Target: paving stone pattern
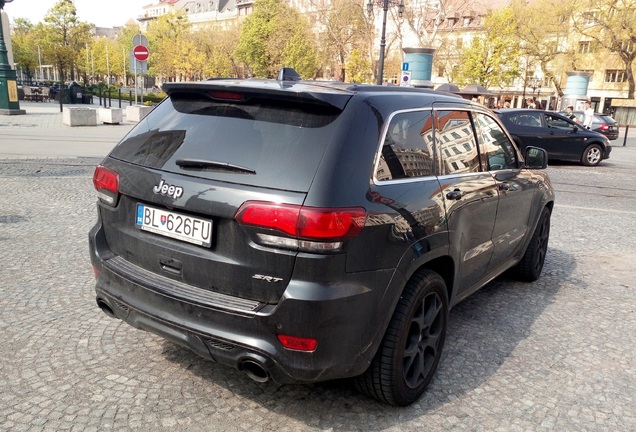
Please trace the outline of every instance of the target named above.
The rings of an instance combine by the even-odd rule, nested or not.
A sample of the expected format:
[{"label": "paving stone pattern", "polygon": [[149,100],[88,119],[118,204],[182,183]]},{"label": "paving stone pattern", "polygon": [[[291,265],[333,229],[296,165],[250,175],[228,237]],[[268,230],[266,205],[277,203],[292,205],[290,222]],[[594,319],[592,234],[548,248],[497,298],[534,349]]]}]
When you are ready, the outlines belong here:
[{"label": "paving stone pattern", "polygon": [[543,277],[531,285],[500,278],[452,310],[444,357],[430,388],[417,404],[404,408],[388,407],[357,394],[346,381],[306,385],[257,385],[241,373],[199,358],[185,349],[106,316],[95,305],[93,275],[89,260],[87,234],[96,219],[95,200],[91,177],[98,158],[0,160],[0,431],[396,431],[636,431],[636,271],[636,151],[628,147],[615,149],[611,159],[595,169],[566,164],[549,167],[559,199],[553,214],[551,242]]}]

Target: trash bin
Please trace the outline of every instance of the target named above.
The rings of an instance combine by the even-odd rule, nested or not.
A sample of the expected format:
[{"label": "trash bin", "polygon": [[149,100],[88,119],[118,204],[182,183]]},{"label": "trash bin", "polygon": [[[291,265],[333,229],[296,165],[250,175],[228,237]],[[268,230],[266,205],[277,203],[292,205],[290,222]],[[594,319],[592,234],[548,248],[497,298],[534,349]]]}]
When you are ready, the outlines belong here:
[{"label": "trash bin", "polygon": [[82,104],[83,89],[80,85],[75,82],[74,82],[69,85],[70,96],[70,103],[73,104]]}]

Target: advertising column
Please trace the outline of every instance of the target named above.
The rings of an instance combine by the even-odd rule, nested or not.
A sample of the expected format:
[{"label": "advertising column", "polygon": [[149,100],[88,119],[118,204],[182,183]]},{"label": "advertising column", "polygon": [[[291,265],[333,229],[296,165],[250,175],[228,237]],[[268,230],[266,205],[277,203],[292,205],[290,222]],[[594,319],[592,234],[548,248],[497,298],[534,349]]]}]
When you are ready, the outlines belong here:
[{"label": "advertising column", "polygon": [[402,48],[405,54],[404,63],[408,64],[409,78],[409,84],[414,87],[425,88],[433,88],[433,84],[431,80],[433,60],[433,55],[436,49],[430,48]]}]

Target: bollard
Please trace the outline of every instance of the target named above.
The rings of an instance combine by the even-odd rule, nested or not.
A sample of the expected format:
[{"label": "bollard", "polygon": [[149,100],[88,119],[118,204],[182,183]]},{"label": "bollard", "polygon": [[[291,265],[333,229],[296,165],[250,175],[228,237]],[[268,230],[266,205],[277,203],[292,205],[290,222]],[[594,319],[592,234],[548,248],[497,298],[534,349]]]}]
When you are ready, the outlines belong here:
[{"label": "bollard", "polygon": [[121,98],[122,100],[121,88],[119,88],[118,91],[118,102],[119,100],[118,104],[119,106],[117,107],[121,108]]},{"label": "bollard", "polygon": [[132,106],[132,91],[129,91],[129,105]]},{"label": "bollard", "polygon": [[629,128],[629,125],[626,125],[625,129],[625,133],[623,145],[625,147],[626,145]]}]

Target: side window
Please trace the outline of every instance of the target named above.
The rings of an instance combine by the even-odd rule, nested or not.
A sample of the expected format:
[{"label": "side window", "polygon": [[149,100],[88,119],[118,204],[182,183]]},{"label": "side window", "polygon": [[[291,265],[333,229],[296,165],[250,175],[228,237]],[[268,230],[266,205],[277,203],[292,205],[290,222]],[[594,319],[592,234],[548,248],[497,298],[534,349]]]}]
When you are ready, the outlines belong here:
[{"label": "side window", "polygon": [[531,112],[510,116],[509,118],[511,122],[517,125],[529,127],[542,127],[541,118],[540,119],[541,114],[536,112]]},{"label": "side window", "polygon": [[517,167],[517,159],[514,147],[499,125],[488,115],[481,113],[474,113],[474,117],[477,130],[477,137],[481,153],[483,154],[488,164],[488,170],[512,169]]},{"label": "side window", "polygon": [[413,111],[398,113],[391,118],[382,148],[379,162],[376,167],[375,176],[378,181],[383,181],[408,178],[416,178],[434,175],[433,161],[434,157],[432,131],[432,119],[430,111]]},{"label": "side window", "polygon": [[548,127],[562,129],[566,130],[570,130],[572,127],[571,123],[570,123],[563,119],[546,113],[545,115],[545,119],[548,126]]},{"label": "side window", "polygon": [[438,111],[436,115],[435,128],[435,138],[440,148],[442,165],[442,175],[476,172],[480,171],[479,155],[468,111]]}]

